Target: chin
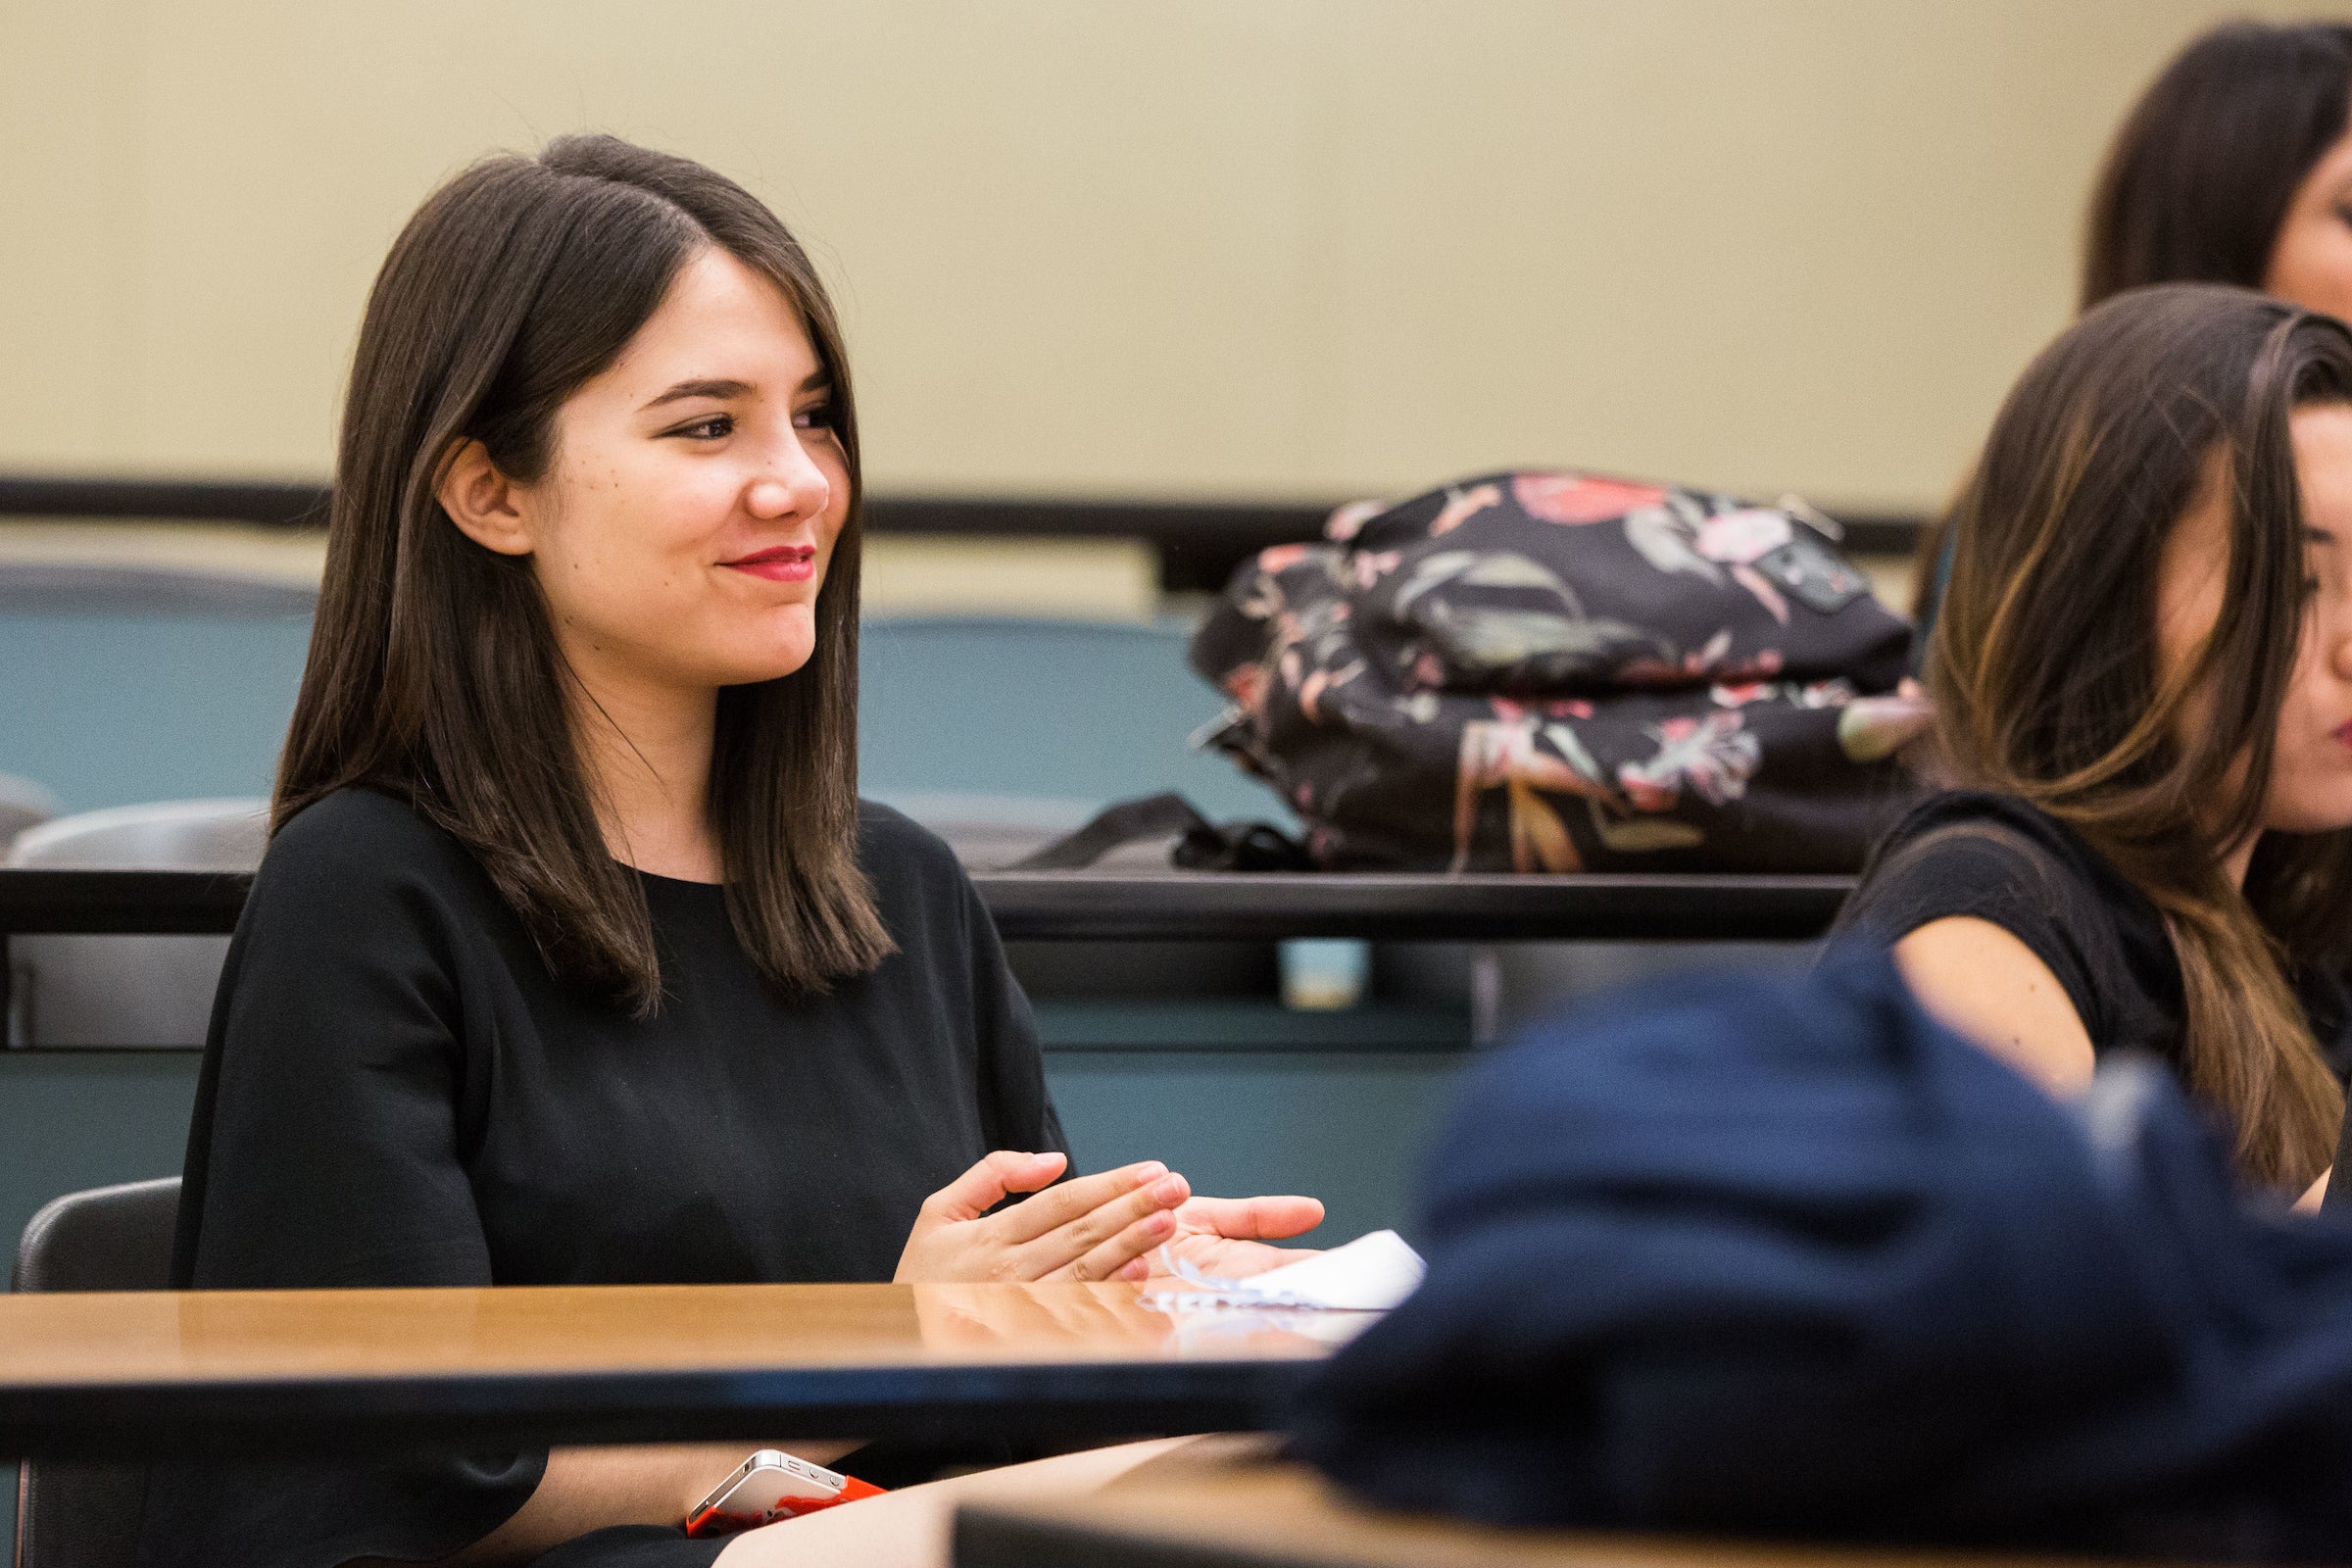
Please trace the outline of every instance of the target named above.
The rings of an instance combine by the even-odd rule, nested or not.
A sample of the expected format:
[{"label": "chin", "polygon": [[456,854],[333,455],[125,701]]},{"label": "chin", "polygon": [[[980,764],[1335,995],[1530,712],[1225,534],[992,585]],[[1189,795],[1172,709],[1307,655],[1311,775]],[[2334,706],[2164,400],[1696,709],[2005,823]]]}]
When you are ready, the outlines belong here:
[{"label": "chin", "polygon": [[805,667],[814,655],[816,639],[812,615],[803,614],[779,618],[765,618],[759,624],[732,628],[736,634],[719,640],[708,648],[710,666],[719,674],[718,685],[754,684],[790,676]]},{"label": "chin", "polygon": [[790,677],[799,673],[808,665],[807,658],[790,663],[775,663],[742,667],[716,682],[720,686],[756,685]]},{"label": "chin", "polygon": [[717,683],[724,685],[756,684],[788,677],[799,672],[807,666],[813,655],[813,640],[808,640],[785,647],[764,649],[729,662],[724,677]]},{"label": "chin", "polygon": [[2265,830],[2293,834],[2323,834],[2352,828],[2352,793],[2342,796],[2324,796],[2282,803],[2283,808],[2275,808],[2266,814]]}]

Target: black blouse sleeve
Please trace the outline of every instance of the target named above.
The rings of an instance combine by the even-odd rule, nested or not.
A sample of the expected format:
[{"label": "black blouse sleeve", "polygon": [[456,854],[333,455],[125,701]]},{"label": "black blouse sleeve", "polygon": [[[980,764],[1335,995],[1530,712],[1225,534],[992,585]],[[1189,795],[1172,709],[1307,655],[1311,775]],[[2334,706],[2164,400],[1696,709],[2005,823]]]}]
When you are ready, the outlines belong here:
[{"label": "black blouse sleeve", "polygon": [[2037,956],[2057,979],[2094,1043],[2108,1039],[2111,1027],[2096,979],[2103,965],[2087,945],[2111,918],[2097,906],[2094,894],[2057,857],[2017,826],[1993,818],[1960,817],[1931,822],[1913,833],[1900,830],[1881,847],[1839,916],[1833,940],[1890,945],[1927,924],[1947,917],[1977,917],[2008,931]]},{"label": "black blouse sleeve", "polygon": [[257,881],[222,979],[207,1059],[209,1097],[193,1130],[177,1264],[190,1288],[489,1286],[492,1282],[487,1244],[457,1149],[465,1065],[454,965],[435,922],[437,894],[379,861],[365,838],[337,838],[308,812],[285,829]]},{"label": "black blouse sleeve", "polygon": [[1068,1144],[1045,1079],[1034,1011],[1010,969],[993,920],[966,875],[956,867],[972,979],[973,1016],[980,1056],[983,1126],[990,1149],[1030,1152],[1068,1152]]},{"label": "black blouse sleeve", "polygon": [[[489,1253],[458,1151],[466,1078],[455,969],[436,931],[436,895],[417,871],[419,859],[449,854],[395,802],[348,794],[323,801],[289,823],[272,845],[242,916],[216,1005],[186,1165],[174,1278],[185,1289],[491,1285]],[[326,1568],[356,1555],[433,1560],[478,1540],[515,1511],[539,1484],[545,1452],[463,1456],[373,1468],[325,1464],[159,1467],[151,1482],[139,1559],[149,1566],[235,1561],[272,1568]]]}]

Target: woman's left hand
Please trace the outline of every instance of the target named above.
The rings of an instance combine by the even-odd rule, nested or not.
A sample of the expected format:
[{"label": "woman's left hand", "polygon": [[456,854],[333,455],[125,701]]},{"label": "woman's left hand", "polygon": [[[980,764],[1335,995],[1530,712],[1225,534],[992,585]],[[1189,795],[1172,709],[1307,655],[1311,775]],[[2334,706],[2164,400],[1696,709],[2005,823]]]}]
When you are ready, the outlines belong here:
[{"label": "woman's left hand", "polygon": [[1321,1201],[1307,1197],[1280,1196],[1239,1200],[1194,1197],[1175,1208],[1176,1232],[1164,1245],[1146,1255],[1152,1276],[1171,1273],[1166,1256],[1171,1252],[1203,1273],[1220,1278],[1242,1278],[1315,1255],[1316,1250],[1274,1247],[1264,1243],[1301,1235],[1322,1223],[1325,1211]]}]

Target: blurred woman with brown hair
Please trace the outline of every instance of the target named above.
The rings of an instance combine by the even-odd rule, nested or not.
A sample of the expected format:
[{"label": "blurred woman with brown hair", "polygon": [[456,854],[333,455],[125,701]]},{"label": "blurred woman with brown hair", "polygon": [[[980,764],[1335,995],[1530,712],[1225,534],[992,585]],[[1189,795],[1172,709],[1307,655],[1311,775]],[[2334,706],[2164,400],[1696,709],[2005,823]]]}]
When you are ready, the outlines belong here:
[{"label": "blurred woman with brown hair", "polygon": [[2340,977],[2352,945],[2352,332],[2339,322],[2237,288],[2177,285],[2128,293],[2097,307],[2039,356],[2010,395],[1953,513],[1951,580],[1927,662],[1947,791],[1926,801],[1878,848],[1840,925],[1891,946],[1928,1007],[2058,1092],[2082,1087],[2101,1053],[2129,1047],[2160,1055],[2231,1128],[2241,1167],[2253,1180],[2300,1195],[2330,1166],[2345,1102],[2328,1058],[2347,1021]]}]

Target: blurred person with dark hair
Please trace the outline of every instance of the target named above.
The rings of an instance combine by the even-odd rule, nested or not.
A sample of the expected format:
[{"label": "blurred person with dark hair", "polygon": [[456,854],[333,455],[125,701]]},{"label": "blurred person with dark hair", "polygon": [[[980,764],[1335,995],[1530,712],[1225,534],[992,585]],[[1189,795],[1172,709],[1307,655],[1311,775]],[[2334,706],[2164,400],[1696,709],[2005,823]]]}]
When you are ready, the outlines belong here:
[{"label": "blurred person with dark hair", "polygon": [[[2213,28],[2187,44],[2145,91],[2119,128],[2097,177],[2085,217],[2079,307],[2083,312],[2129,289],[2173,282],[2216,282],[2260,290],[2308,309],[2352,321],[2352,24],[2236,22]],[[1939,519],[1920,546],[1912,606],[1922,624],[1922,658],[1948,568],[1947,519]]]},{"label": "blurred person with dark hair", "polygon": [[2352,25],[2321,23],[2276,25],[2248,22],[2219,26],[2184,47],[2138,101],[2111,146],[2088,209],[2080,304],[2084,311],[2130,288],[2179,281],[2223,282],[2260,290],[2319,312],[2352,320]]}]

